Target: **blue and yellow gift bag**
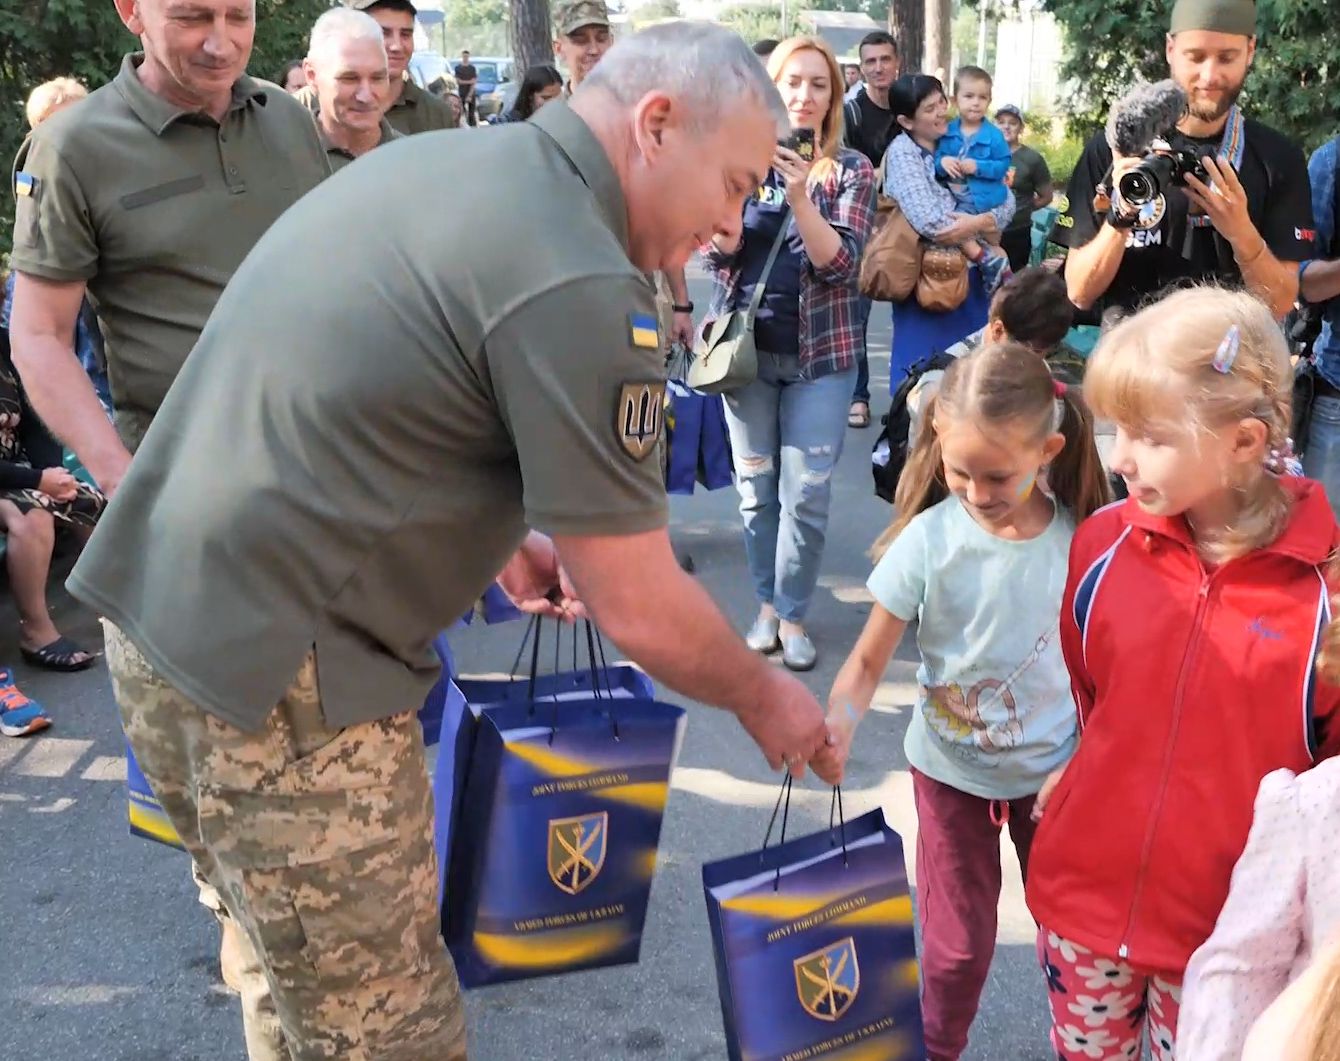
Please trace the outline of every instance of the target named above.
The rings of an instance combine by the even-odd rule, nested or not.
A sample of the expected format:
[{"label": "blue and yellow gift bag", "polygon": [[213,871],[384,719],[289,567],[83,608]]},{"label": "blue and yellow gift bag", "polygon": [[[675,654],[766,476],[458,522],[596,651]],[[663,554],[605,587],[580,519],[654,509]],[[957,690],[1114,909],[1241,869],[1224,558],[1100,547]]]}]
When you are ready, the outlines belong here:
[{"label": "blue and yellow gift bag", "polygon": [[882,811],[876,810],[814,834],[704,866],[702,872],[712,934],[729,1059],[739,1061],[920,1061],[926,1057],[921,1021],[912,905],[901,840],[886,824]]},{"label": "blue and yellow gift bag", "polygon": [[[638,958],[669,782],[684,730],[684,709],[652,699],[646,677],[630,667],[593,666],[586,671],[591,684],[583,691],[576,672],[537,676],[532,655],[532,678],[486,686],[459,680],[446,714],[435,782],[439,851],[444,857],[443,931],[465,988],[632,962]],[[449,737],[447,728],[457,717],[464,720]]]},{"label": "blue and yellow gift bag", "polygon": [[724,410],[724,401],[721,396],[704,394],[672,379],[667,383],[666,442],[668,449],[665,471],[667,493],[692,495],[699,484],[710,491],[731,486],[733,482],[733,463]]},{"label": "blue and yellow gift bag", "polygon": [[130,832],[134,835],[183,850],[174,826],[171,824],[138,765],[128,740],[126,746],[128,817]]}]

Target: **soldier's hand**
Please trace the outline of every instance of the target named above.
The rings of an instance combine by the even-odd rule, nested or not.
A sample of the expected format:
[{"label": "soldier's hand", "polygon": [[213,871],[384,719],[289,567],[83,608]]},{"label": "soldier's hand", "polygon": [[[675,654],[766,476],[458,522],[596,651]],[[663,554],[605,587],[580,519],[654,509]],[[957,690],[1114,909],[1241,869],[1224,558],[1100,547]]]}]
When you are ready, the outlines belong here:
[{"label": "soldier's hand", "polygon": [[694,326],[692,314],[685,312],[673,312],[669,338],[672,343],[678,342],[687,347],[692,348],[694,337]]},{"label": "soldier's hand", "polygon": [[547,536],[532,531],[497,578],[497,582],[517,608],[523,612],[571,622],[585,613],[566,574],[561,567],[555,547]]},{"label": "soldier's hand", "polygon": [[806,765],[824,745],[827,736],[823,712],[814,696],[802,683],[787,672],[768,667],[760,683],[757,701],[747,710],[737,714],[741,724],[758,745],[772,769],[788,768],[796,779],[803,776]]}]

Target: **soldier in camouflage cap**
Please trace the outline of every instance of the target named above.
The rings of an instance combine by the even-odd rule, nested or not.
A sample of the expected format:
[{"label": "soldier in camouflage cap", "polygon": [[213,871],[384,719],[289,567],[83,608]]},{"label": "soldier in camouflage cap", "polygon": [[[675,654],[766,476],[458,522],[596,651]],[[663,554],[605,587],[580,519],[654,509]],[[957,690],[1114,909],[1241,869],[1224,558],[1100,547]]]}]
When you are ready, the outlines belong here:
[{"label": "soldier in camouflage cap", "polygon": [[563,88],[563,97],[567,99],[613,44],[614,40],[607,7],[604,0],[564,0],[554,6],[553,14],[556,36],[554,43],[555,55],[570,77]]}]

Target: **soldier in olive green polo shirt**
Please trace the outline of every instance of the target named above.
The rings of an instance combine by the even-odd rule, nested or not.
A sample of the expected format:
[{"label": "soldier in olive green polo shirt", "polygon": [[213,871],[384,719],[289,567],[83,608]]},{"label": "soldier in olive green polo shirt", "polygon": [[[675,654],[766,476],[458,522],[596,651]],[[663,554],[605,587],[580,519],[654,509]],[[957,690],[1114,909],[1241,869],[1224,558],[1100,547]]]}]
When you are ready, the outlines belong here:
[{"label": "soldier in olive green polo shirt", "polygon": [[[531,122],[443,137],[408,137],[373,152],[284,215],[234,277],[68,584],[73,594],[108,617],[108,656],[123,720],[137,758],[187,847],[230,903],[265,959],[294,1058],[464,1059],[463,1007],[440,932],[431,802],[415,711],[438,674],[431,637],[466,610],[499,571],[532,608],[553,592],[575,595],[626,654],[685,695],[731,709],[773,766],[801,771],[827,735],[819,705],[798,681],[751,652],[673,556],[656,450],[662,424],[663,363],[646,272],[677,267],[714,231],[738,239],[744,198],[762,181],[787,118],[775,87],[739,36],[717,25],[682,22],[655,27],[614,49],[568,104],[547,105]],[[425,210],[449,169],[493,173],[499,186],[467,211]],[[535,532],[550,534],[571,580],[560,580],[552,549]],[[699,56],[702,69],[685,70],[684,54]]]},{"label": "soldier in olive green polo shirt", "polygon": [[366,13],[345,8],[332,8],[321,15],[313,26],[308,54],[302,66],[318,103],[316,114],[319,138],[334,172],[365,153],[400,136],[383,117],[383,103],[388,87],[388,65],[381,27]]},{"label": "soldier in olive green polo shirt", "polygon": [[561,0],[553,6],[553,19],[556,35],[554,43],[555,56],[569,75],[563,87],[562,98],[568,98],[612,46],[614,41],[606,0]]}]

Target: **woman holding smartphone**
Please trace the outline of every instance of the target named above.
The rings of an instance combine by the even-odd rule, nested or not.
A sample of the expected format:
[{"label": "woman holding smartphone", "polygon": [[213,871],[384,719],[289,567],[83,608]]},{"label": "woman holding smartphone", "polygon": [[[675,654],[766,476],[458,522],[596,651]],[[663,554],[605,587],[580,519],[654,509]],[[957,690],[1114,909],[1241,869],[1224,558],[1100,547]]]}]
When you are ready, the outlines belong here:
[{"label": "woman holding smartphone", "polygon": [[[788,109],[794,136],[779,145],[765,182],[744,206],[742,237],[732,242],[719,235],[703,250],[715,282],[708,320],[746,306],[760,282],[764,292],[754,328],[759,360],[757,379],[725,398],[745,535],[746,552],[760,610],[746,641],[758,652],[782,652],[785,665],[800,672],[814,667],[818,653],[804,625],[824,549],[833,471],[841,452],[863,328],[856,282],[862,252],[874,222],[874,175],[869,161],[858,152],[843,147],[843,77],[830,45],[817,37],[799,36],[784,40],[770,55],[767,67]],[[781,246],[770,271],[765,268],[778,238]]]}]

